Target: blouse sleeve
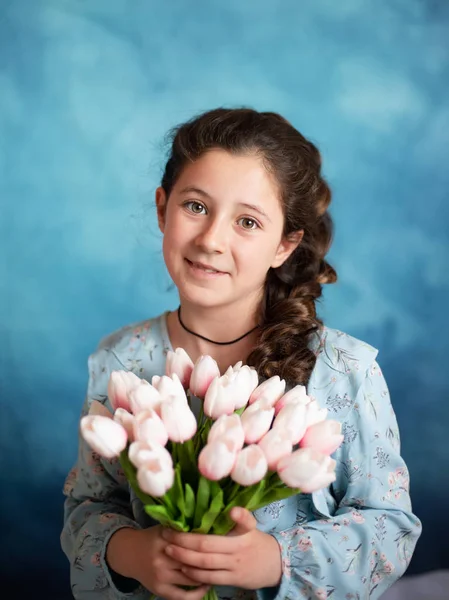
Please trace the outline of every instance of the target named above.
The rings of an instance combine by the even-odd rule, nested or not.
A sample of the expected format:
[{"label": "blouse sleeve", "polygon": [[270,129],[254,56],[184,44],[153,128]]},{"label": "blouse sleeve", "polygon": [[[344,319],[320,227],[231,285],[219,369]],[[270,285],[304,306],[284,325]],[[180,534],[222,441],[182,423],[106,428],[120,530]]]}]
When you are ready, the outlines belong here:
[{"label": "blouse sleeve", "polygon": [[283,571],[280,587],[257,591],[259,600],[322,600],[328,597],[345,600],[377,599],[406,571],[421,531],[421,523],[412,512],[409,491],[409,477],[407,468],[400,454],[398,427],[385,380],[378,365],[375,361],[367,372],[352,409],[343,426],[344,442],[335,455],[337,462],[337,478],[331,490],[338,506],[332,517],[309,522],[301,526],[273,533],[281,548]]},{"label": "blouse sleeve", "polygon": [[[111,536],[122,527],[140,528],[132,516],[129,490],[126,479],[117,459],[106,460],[91,449],[79,435],[78,458],[76,464],[67,477],[64,488],[65,501],[64,506],[64,523],[61,535],[61,545],[70,562],[71,587],[74,598],[91,600],[132,598],[136,600],[148,600],[148,592],[134,580],[122,578],[109,570],[105,559],[106,547]],[[88,392],[82,411],[82,415],[87,414],[91,403],[94,399],[103,403],[107,402],[107,380],[112,369],[122,367],[114,364],[114,358],[107,350],[101,349],[89,358],[89,370],[90,374]]]}]

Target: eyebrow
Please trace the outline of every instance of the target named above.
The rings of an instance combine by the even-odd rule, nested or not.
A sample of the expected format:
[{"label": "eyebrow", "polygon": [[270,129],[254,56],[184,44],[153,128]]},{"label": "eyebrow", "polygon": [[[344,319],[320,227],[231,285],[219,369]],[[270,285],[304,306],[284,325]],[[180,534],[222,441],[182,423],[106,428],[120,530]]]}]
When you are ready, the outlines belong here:
[{"label": "eyebrow", "polygon": [[[212,196],[205,191],[199,188],[192,186],[187,186],[180,191],[180,193],[194,193],[208,199],[213,200]],[[258,213],[269,221],[271,222],[271,220],[265,211],[261,207],[257,205],[244,202],[240,202],[239,204],[244,207],[248,209],[252,210]]]}]

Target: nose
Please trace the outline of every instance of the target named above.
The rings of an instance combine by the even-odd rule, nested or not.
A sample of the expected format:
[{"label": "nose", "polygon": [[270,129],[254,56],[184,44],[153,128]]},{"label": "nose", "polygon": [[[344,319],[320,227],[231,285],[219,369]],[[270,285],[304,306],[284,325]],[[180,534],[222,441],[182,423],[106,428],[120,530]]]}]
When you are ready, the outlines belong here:
[{"label": "nose", "polygon": [[203,251],[209,253],[224,253],[227,247],[229,231],[227,226],[224,220],[210,218],[210,220],[204,220],[204,224],[197,236],[195,242],[198,248]]}]

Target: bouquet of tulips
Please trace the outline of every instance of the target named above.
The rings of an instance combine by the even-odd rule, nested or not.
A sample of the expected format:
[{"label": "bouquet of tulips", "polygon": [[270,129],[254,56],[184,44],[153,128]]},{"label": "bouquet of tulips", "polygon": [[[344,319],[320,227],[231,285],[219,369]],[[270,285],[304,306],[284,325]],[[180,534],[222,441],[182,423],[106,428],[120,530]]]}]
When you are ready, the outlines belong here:
[{"label": "bouquet of tulips", "polygon": [[[201,356],[195,365],[185,351],[179,347],[175,352],[168,351],[165,375],[153,377],[151,383],[127,371],[112,371],[108,385],[108,394],[113,414],[98,402],[93,401],[89,414],[81,419],[80,427],[82,435],[91,448],[107,459],[119,457],[124,473],[149,516],[163,525],[181,531],[226,535],[235,524],[229,516],[233,506],[242,506],[251,511],[301,492],[310,493],[326,486],[335,480],[335,461],[329,457],[343,441],[340,423],[327,419],[327,409],[318,407],[317,401],[307,395],[304,387],[299,385],[286,392],[284,380],[274,376],[260,383],[256,370],[239,362],[221,376],[216,362],[209,356]],[[200,403],[197,417],[192,409],[195,398]],[[218,597],[212,588],[205,597],[211,599]]]}]

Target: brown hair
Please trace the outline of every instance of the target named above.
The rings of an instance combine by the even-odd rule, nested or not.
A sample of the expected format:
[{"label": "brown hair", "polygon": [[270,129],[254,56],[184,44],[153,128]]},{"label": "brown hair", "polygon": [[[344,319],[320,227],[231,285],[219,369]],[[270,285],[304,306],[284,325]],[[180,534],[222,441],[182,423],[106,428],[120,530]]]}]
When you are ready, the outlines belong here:
[{"label": "brown hair", "polygon": [[310,347],[311,336],[322,328],[322,321],[317,317],[315,303],[322,293],[322,284],[336,282],[336,271],[326,262],[325,256],[331,246],[333,226],[328,210],[332,194],[321,174],[321,156],[316,147],[299,133],[286,119],[276,113],[256,111],[248,108],[232,109],[219,108],[202,114],[170,131],[171,150],[162,179],[161,185],[168,197],[185,164],[196,160],[208,150],[219,148],[235,154],[254,154],[261,157],[265,166],[278,182],[284,214],[284,237],[303,229],[304,234],[301,243],[281,267],[268,270],[259,316],[260,334],[257,345],[248,358],[248,364],[255,366],[261,376],[270,377],[276,374],[291,382],[307,384],[317,357]]}]

